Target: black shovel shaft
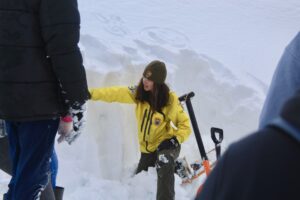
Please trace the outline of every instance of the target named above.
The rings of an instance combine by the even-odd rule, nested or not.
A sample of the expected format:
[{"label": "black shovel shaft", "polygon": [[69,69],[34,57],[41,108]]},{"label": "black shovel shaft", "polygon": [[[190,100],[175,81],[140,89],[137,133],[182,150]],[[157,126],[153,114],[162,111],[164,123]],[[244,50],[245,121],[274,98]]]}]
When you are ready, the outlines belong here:
[{"label": "black shovel shaft", "polygon": [[217,160],[220,158],[221,154],[221,148],[220,144],[218,144],[215,146],[216,152],[216,156]]},{"label": "black shovel shaft", "polygon": [[191,97],[195,96],[194,95],[194,93],[192,92],[190,93],[189,93],[180,97],[179,100],[181,101],[185,101],[186,103],[186,104],[190,118],[191,122],[193,128],[197,143],[200,153],[202,160],[208,160],[208,159],[203,143],[196,119],[193,108],[191,101]]}]

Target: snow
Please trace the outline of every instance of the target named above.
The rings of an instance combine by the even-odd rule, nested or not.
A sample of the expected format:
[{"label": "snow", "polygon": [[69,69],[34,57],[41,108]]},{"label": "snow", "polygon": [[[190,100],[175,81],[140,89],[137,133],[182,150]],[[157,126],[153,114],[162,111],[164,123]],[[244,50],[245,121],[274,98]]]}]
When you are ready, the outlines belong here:
[{"label": "snow", "polygon": [[[224,130],[225,137],[222,145],[223,149],[231,143],[256,130],[260,110],[273,72],[282,52],[287,44],[298,31],[300,4],[298,0],[282,1],[278,0],[252,1],[242,0],[212,1],[196,0],[141,0],[137,1],[97,0],[79,0],[82,22],[80,46],[82,51],[90,88],[119,85],[133,85],[138,82],[146,64],[155,59],[163,60],[167,64],[168,72],[167,84],[179,95],[194,91],[196,95],[192,100],[193,105],[204,144],[207,151],[213,148],[209,133],[211,127],[218,127]],[[65,143],[55,145],[60,162],[57,184],[66,188],[64,199],[69,200],[91,199],[96,200],[125,200],[156,199],[156,171],[153,167],[147,172],[133,176],[139,157],[134,110],[134,106],[99,102],[88,102],[88,109],[86,130],[71,146]],[[181,186],[180,179],[176,175],[176,200],[192,199],[198,187],[205,177],[201,177],[191,185]],[[186,156],[189,161],[199,160],[200,156],[193,134],[183,145],[180,157]],[[9,177],[0,171],[0,197],[6,190]],[[214,152],[208,155],[214,161]]]}]

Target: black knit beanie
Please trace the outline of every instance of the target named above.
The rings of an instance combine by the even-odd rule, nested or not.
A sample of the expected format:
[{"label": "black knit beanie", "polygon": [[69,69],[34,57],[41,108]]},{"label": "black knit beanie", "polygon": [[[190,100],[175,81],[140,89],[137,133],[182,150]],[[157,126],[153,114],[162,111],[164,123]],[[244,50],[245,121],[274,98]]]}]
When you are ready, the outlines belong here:
[{"label": "black knit beanie", "polygon": [[155,61],[150,62],[146,67],[143,74],[144,77],[156,83],[160,84],[164,83],[165,80],[167,75],[167,71],[166,68],[165,63],[157,60],[153,60]]},{"label": "black knit beanie", "polygon": [[283,107],[280,114],[281,116],[282,117],[289,122],[294,126],[300,129],[300,91],[298,91],[296,95],[291,98],[287,101],[286,102]]}]

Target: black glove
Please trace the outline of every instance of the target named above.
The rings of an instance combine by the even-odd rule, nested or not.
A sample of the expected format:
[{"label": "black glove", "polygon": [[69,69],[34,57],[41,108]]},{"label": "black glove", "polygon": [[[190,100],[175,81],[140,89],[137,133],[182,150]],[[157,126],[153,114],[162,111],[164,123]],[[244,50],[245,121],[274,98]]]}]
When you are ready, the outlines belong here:
[{"label": "black glove", "polygon": [[176,148],[180,145],[176,137],[175,136],[169,139],[167,139],[161,142],[162,143],[158,146],[157,150],[160,151],[167,149],[172,149]]}]

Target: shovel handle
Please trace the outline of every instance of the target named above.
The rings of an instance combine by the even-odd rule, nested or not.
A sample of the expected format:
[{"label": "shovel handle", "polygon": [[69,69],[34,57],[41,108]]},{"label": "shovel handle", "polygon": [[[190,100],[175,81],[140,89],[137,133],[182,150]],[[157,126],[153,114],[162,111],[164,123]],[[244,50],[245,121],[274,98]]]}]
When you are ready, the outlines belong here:
[{"label": "shovel handle", "polygon": [[[213,141],[215,144],[216,145],[220,144],[223,140],[224,135],[223,134],[223,130],[219,128],[212,127],[211,130],[211,137]],[[217,135],[217,134],[219,134],[218,138]]]}]

